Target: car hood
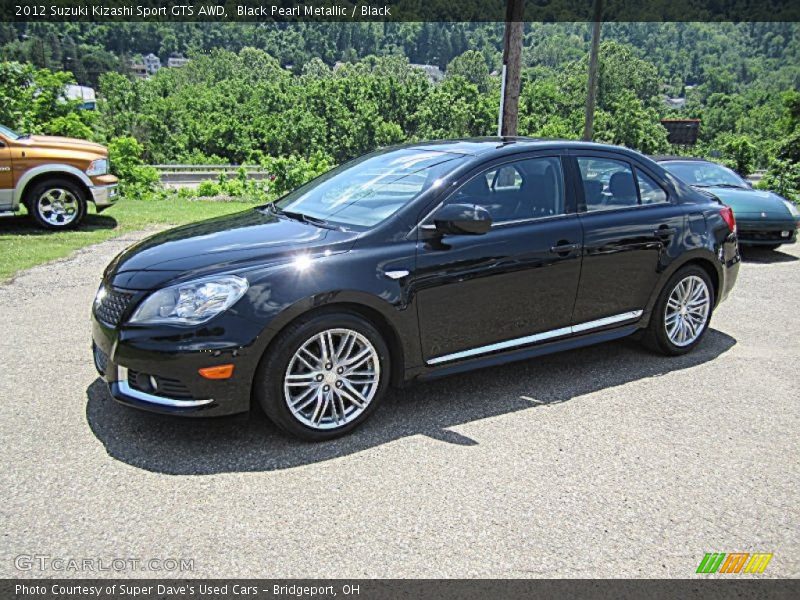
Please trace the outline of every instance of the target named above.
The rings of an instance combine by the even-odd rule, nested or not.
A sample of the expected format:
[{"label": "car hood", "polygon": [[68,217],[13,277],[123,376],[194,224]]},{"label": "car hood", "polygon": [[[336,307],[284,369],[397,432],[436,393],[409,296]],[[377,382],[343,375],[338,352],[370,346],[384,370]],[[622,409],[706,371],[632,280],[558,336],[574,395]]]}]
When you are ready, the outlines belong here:
[{"label": "car hood", "polygon": [[716,196],[725,204],[732,208],[736,217],[743,217],[749,215],[755,215],[763,218],[761,213],[766,213],[766,217],[777,219],[784,218],[793,219],[793,218],[782,197],[772,192],[752,189],[738,189],[722,187],[704,187],[703,190],[708,191]]},{"label": "car hood", "polygon": [[108,155],[107,148],[103,145],[75,138],[52,136],[33,135],[18,141],[23,142],[27,142],[30,146],[38,148],[44,148],[83,151],[104,156]]},{"label": "car hood", "polygon": [[356,233],[329,229],[279,216],[263,209],[251,209],[241,213],[211,219],[161,232],[126,249],[107,268],[105,278],[115,287],[137,290],[154,289],[174,280],[183,280],[215,273],[265,266],[272,262],[280,263],[289,260],[299,252],[316,252],[326,250],[337,252],[349,250],[356,238]]}]

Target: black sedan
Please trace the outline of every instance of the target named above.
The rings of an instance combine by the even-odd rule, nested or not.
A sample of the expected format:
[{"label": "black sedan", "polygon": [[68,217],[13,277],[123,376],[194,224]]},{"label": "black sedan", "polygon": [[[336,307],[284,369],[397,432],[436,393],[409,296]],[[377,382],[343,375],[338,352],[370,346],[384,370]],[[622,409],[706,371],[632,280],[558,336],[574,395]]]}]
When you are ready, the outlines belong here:
[{"label": "black sedan", "polygon": [[624,148],[588,143],[510,138],[484,138],[414,144],[380,150],[334,169],[270,205],[160,233],[124,251],[107,268],[92,309],[95,364],[118,401],[129,406],[180,415],[221,415],[248,411],[254,401],[285,431],[315,441],[352,431],[376,409],[386,387],[607,341],[638,333],[650,348],[670,356],[689,352],[701,341],[715,307],[728,295],[736,279],[740,260],[732,211],[712,197],[686,185],[646,157]]}]

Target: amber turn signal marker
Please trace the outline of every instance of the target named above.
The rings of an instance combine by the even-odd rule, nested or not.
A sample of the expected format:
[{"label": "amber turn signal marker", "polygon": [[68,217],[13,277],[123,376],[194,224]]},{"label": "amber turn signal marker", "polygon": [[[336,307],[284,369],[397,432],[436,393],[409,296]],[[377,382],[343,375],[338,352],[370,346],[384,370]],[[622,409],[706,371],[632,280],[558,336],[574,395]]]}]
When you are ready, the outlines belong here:
[{"label": "amber turn signal marker", "polygon": [[224,365],[219,365],[211,367],[200,368],[198,371],[201,376],[207,379],[227,379],[232,376],[234,369],[234,364],[226,364]]}]

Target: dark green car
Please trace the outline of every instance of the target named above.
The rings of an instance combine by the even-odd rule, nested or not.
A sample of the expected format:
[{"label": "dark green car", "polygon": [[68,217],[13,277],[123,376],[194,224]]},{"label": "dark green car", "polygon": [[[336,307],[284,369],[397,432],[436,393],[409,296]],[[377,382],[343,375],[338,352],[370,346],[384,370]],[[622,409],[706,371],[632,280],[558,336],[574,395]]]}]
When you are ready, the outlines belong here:
[{"label": "dark green car", "polygon": [[686,183],[711,193],[733,209],[736,220],[739,244],[757,246],[774,249],[783,244],[796,243],[797,231],[800,226],[800,212],[796,205],[773,192],[753,189],[751,185],[732,170],[718,164],[706,160],[682,157],[660,157],[655,159],[669,172]]}]

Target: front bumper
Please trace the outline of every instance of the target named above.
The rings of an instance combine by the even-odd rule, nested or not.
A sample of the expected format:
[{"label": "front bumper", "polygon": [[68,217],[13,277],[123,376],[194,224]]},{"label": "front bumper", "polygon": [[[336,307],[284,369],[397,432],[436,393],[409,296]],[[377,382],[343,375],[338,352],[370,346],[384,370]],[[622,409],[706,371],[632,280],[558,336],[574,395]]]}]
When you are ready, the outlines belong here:
[{"label": "front bumper", "polygon": [[118,200],[118,182],[117,178],[111,175],[106,175],[95,178],[94,185],[89,188],[91,192],[93,201],[99,212],[113,205]]},{"label": "front bumper", "polygon": [[[109,387],[112,397],[121,404],[154,412],[187,416],[222,416],[249,411],[253,376],[261,354],[253,349],[210,342],[205,346],[189,339],[193,334],[166,335],[163,329],[158,332],[111,327],[92,315],[93,356],[96,368]],[[199,368],[234,363],[233,377],[223,380],[210,380],[198,375]],[[187,341],[193,347],[188,350]]]},{"label": "front bumper", "polygon": [[768,220],[754,221],[737,218],[737,222],[738,236],[740,244],[751,245],[762,245],[791,244],[796,242],[797,238],[797,230],[798,224],[793,220]]},{"label": "front bumper", "polygon": [[100,211],[113,205],[118,200],[117,189],[117,185],[107,185],[109,186],[95,187],[90,188],[96,208]]}]

